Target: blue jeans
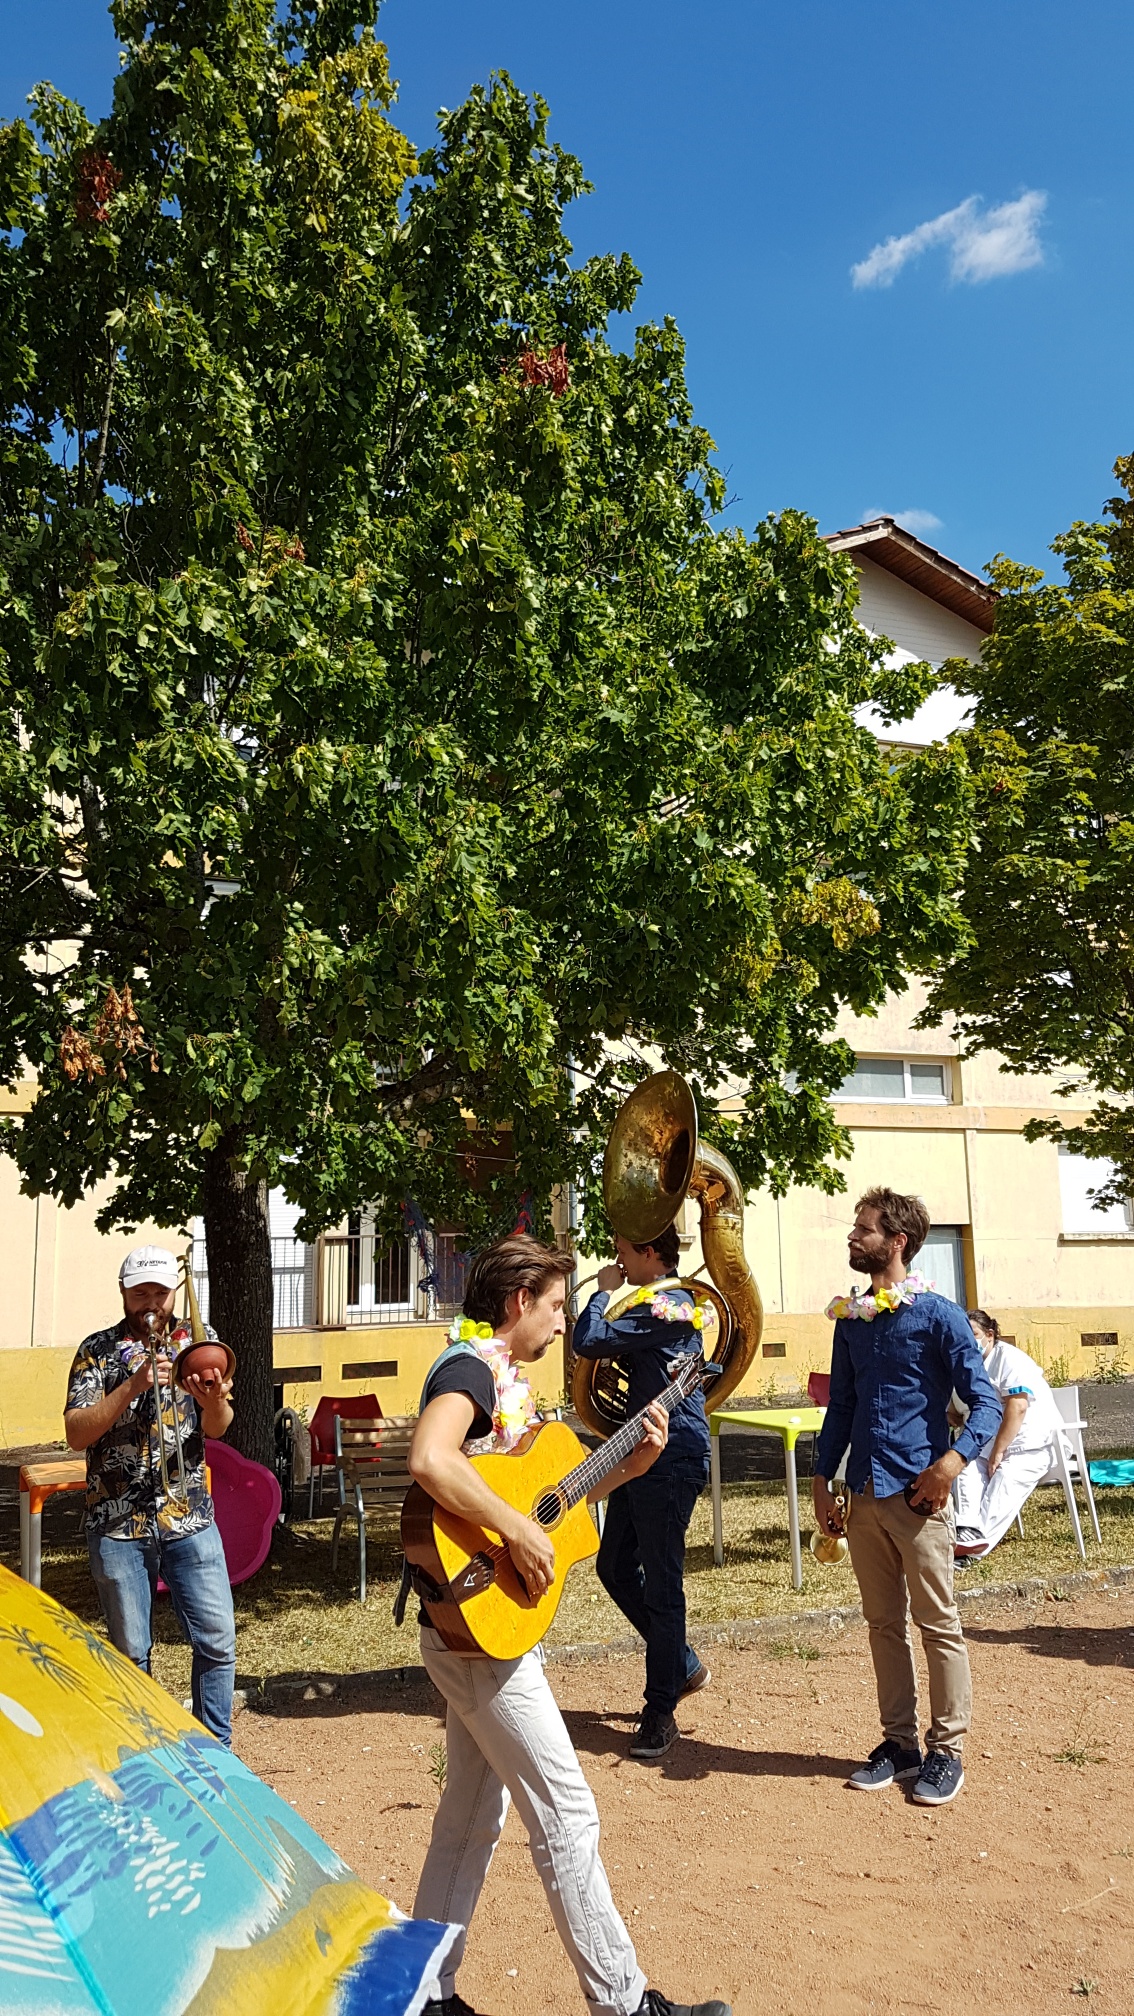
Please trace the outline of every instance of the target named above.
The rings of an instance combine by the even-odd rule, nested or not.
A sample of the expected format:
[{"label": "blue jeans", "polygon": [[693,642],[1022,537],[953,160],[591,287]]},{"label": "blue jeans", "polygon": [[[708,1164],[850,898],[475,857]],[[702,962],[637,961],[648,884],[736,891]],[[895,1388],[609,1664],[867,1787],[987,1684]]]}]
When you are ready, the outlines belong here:
[{"label": "blue jeans", "polygon": [[192,1701],[194,1714],[217,1740],[231,1749],[231,1718],[235,1673],[235,1629],[231,1589],[220,1534],[214,1522],[197,1533],[170,1540],[153,1532],[142,1539],[119,1539],[97,1534],[88,1535],[90,1565],[110,1638],[119,1651],[148,1673],[152,1640],[152,1608],[159,1576],[167,1583],[176,1615],[192,1650]]},{"label": "blue jeans", "polygon": [[708,1479],[708,1458],[696,1447],[666,1452],[645,1475],[620,1486],[610,1494],[596,1568],[601,1584],[646,1644],[646,1707],[670,1714],[700,1662],[686,1641],[686,1615],[683,1579],[686,1535],[697,1497]]}]

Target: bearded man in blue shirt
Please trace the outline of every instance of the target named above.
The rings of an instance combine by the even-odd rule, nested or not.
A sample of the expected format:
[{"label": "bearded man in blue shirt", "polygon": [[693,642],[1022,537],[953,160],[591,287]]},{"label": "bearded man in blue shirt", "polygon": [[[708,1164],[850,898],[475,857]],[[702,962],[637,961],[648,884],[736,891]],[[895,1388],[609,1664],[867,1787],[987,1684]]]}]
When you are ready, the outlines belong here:
[{"label": "bearded man in blue shirt", "polygon": [[[813,1496],[819,1531],[846,1534],[868,1628],[884,1739],[848,1781],[855,1790],[883,1789],[897,1780],[914,1778],[913,1800],[934,1807],[954,1799],[964,1783],[962,1752],[971,1717],[971,1671],[953,1591],[954,1525],[951,1484],[999,1427],[1001,1408],[964,1311],[909,1269],[931,1226],[922,1199],[874,1187],[859,1201],[848,1243],[851,1269],[871,1276],[871,1292],[835,1298],[827,1310],[835,1319],[829,1404],[817,1446]],[[908,1624],[911,1613],[919,1629],[928,1667],[931,1716],[924,1759],[920,1747],[916,1675]],[[951,1448],[947,1412],[954,1389],[970,1410],[968,1421]],[[848,1446],[846,1514],[840,1510],[830,1483]]]}]

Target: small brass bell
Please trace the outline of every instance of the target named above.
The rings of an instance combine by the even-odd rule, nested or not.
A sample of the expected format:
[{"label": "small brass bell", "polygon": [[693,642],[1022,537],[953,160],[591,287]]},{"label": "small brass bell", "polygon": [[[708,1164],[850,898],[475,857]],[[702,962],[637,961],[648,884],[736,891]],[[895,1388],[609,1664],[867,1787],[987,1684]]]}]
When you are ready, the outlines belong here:
[{"label": "small brass bell", "polygon": [[835,1495],[835,1503],[840,1512],[845,1532],[839,1534],[815,1530],[810,1536],[808,1545],[815,1559],[823,1565],[838,1565],[846,1559],[849,1549],[845,1531],[850,1515],[850,1492],[845,1487]]},{"label": "small brass bell", "polygon": [[848,1543],[845,1535],[825,1534],[816,1531],[811,1534],[809,1542],[810,1550],[817,1561],[824,1565],[835,1565],[842,1562],[848,1554]]}]

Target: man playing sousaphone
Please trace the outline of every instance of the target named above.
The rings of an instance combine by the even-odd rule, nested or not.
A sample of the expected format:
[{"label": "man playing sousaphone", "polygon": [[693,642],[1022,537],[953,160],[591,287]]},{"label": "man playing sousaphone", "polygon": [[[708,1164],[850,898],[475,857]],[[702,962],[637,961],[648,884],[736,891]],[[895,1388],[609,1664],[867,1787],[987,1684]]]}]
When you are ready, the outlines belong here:
[{"label": "man playing sousaphone", "polygon": [[[148,1673],[152,1639],[151,1616],[159,1575],[168,1586],[176,1615],[192,1648],[192,1711],[217,1740],[231,1748],[231,1717],[235,1671],[235,1632],[232,1599],[224,1553],[206,1483],[204,1437],[223,1437],[232,1420],[231,1377],[186,1370],[182,1384],[171,1389],[172,1364],[166,1342],[180,1271],[173,1253],[146,1245],[129,1252],[118,1275],[125,1315],[118,1323],[89,1335],[78,1348],[69,1376],[64,1422],[68,1447],[87,1456],[87,1534],[90,1563],[108,1633],[117,1649]],[[155,1393],[149,1335],[160,1339],[156,1359],[160,1394]]]},{"label": "man playing sousaphone", "polygon": [[[596,1567],[600,1582],[646,1644],[645,1706],[629,1748],[630,1756],[644,1763],[663,1757],[679,1736],[674,1711],[680,1698],[706,1685],[710,1672],[687,1643],[684,1570],[686,1536],[698,1496],[709,1479],[710,1436],[702,1393],[698,1388],[683,1398],[673,1415],[666,1449],[649,1473],[611,1489]],[[672,1224],[649,1244],[635,1245],[620,1234],[616,1239],[617,1262],[598,1271],[597,1290],[575,1322],[571,1346],[577,1359],[618,1358],[628,1376],[627,1411],[634,1412],[655,1398],[669,1382],[668,1364],[676,1352],[701,1352],[701,1313],[690,1291],[677,1280],[680,1242]],[[610,1295],[626,1285],[639,1291],[612,1321],[605,1316]]]},{"label": "man playing sousaphone", "polygon": [[[415,1900],[415,1916],[454,1922],[463,1929],[448,1956],[424,2016],[472,2016],[454,1984],[470,1924],[511,1800],[515,1800],[558,1932],[593,2016],[731,2016],[726,2004],[674,2005],[647,1984],[599,1856],[598,1810],[550,1688],[538,1648],[517,1658],[471,1657],[450,1649],[422,1612],[421,1646],[425,1667],[446,1703],[447,1774]],[[519,1233],[480,1253],[469,1270],[464,1301],[464,1319],[427,1377],[408,1461],[411,1474],[433,1501],[458,1518],[499,1534],[532,1599],[542,1597],[555,1573],[556,1553],[546,1530],[496,1494],[468,1457],[490,1451],[511,1452],[540,1419],[524,1372],[564,1335],[565,1278],[573,1271],[574,1259]],[[651,1408],[643,1439],[607,1480],[616,1483],[646,1473],[666,1446],[667,1415],[658,1404]]]}]

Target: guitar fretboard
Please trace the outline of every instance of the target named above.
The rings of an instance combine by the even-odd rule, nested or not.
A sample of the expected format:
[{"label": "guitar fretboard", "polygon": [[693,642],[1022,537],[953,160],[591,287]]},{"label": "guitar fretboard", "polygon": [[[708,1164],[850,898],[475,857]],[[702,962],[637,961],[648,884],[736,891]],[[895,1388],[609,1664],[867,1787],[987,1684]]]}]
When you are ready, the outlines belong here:
[{"label": "guitar fretboard", "polygon": [[[646,1409],[642,1409],[622,1425],[609,1439],[564,1477],[555,1490],[544,1495],[534,1509],[533,1516],[542,1523],[550,1524],[566,1508],[572,1507],[584,1498],[626,1459],[644,1438]],[[699,1376],[690,1381],[687,1372],[683,1377],[675,1378],[649,1405],[660,1404],[670,1416],[682,1398],[700,1383]]]}]

